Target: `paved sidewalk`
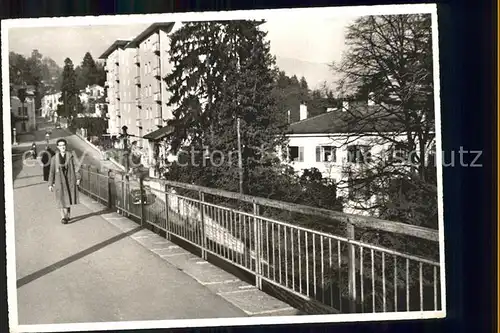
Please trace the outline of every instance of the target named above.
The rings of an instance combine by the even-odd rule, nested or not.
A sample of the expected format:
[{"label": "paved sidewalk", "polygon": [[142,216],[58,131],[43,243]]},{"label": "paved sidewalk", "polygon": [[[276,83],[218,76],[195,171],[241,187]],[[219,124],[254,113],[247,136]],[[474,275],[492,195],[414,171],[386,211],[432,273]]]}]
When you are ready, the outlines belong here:
[{"label": "paved sidewalk", "polygon": [[[76,206],[72,214],[76,218],[74,223],[62,225],[51,194],[42,179],[40,167],[24,167],[18,174],[14,184],[16,263],[18,291],[18,311],[20,324],[37,324],[145,320],[239,317],[246,316],[245,312],[221,297],[140,244],[132,238],[143,234],[136,225],[126,233],[105,220],[102,215],[109,212],[91,210],[92,202],[82,195],[82,201],[88,204]],[[15,161],[14,169],[19,169],[22,165],[21,161]]]}]

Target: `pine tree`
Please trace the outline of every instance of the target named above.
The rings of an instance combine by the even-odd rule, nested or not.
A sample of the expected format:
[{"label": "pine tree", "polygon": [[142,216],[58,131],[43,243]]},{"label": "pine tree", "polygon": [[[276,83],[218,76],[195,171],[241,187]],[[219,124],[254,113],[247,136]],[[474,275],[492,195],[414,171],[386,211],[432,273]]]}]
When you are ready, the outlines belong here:
[{"label": "pine tree", "polygon": [[81,65],[76,68],[75,70],[77,74],[77,87],[81,90],[86,88],[86,87],[94,84],[98,84],[101,75],[100,74],[97,65],[92,56],[89,52],[86,52],[82,61]]},{"label": "pine tree", "polygon": [[247,21],[231,21],[229,22],[212,22],[188,23],[172,35],[170,51],[174,67],[172,73],[165,78],[172,93],[170,104],[175,106],[174,114],[175,118],[168,123],[174,128],[173,148],[177,150],[182,143],[188,143],[201,150],[202,146],[208,146],[211,151],[217,150],[223,152],[225,161],[215,156],[213,162],[221,166],[207,166],[204,174],[211,178],[210,185],[238,191],[237,144],[236,121],[240,119],[245,192],[252,192],[250,185],[259,172],[259,167],[270,167],[272,159],[266,160],[267,153],[284,141],[283,135],[286,124],[284,113],[278,109],[272,93],[276,76],[274,69],[274,59],[270,54],[269,44],[264,40],[266,34],[258,29],[259,22]]},{"label": "pine tree", "polygon": [[79,98],[79,91],[76,85],[76,74],[74,68],[73,63],[70,58],[66,58],[64,68],[63,67],[61,90],[61,96],[59,101],[63,103],[57,110],[59,116],[68,118],[71,121],[82,108],[80,99]]}]

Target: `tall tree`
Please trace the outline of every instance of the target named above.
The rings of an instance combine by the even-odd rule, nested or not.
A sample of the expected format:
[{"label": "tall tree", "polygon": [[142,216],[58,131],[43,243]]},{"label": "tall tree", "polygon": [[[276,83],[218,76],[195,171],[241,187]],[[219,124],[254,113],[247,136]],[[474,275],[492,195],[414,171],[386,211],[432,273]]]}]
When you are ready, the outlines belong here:
[{"label": "tall tree", "polygon": [[63,67],[61,90],[61,96],[59,100],[63,104],[58,106],[58,110],[57,111],[59,116],[67,118],[71,121],[82,108],[81,102],[79,96],[79,91],[76,85],[76,75],[73,63],[70,58],[66,58],[64,68]]},{"label": "tall tree", "polygon": [[94,83],[100,86],[104,86],[106,81],[106,74],[103,63],[96,62],[96,72],[95,79]]},{"label": "tall tree", "polygon": [[76,68],[77,76],[77,86],[80,90],[85,88],[90,85],[97,84],[99,80],[99,73],[98,68],[90,52],[86,52],[82,61],[81,65]]},{"label": "tall tree", "polygon": [[[346,97],[363,99],[366,104],[369,97],[374,106],[362,108],[351,107],[345,111],[350,120],[352,135],[345,144],[361,138],[368,139],[361,129],[367,124],[377,132],[369,144],[389,146],[388,153],[381,157],[371,156],[373,167],[356,170],[351,169],[347,170],[359,182],[356,188],[368,195],[376,195],[378,199],[368,205],[363,195],[359,196],[358,208],[366,209],[376,208],[383,217],[426,226],[437,227],[437,198],[435,168],[429,168],[429,152],[433,149],[435,133],[433,90],[431,16],[427,14],[413,14],[409,15],[386,15],[362,17],[355,21],[347,30],[346,38],[348,49],[340,64],[334,64],[333,68],[342,74],[339,84],[341,94]],[[408,154],[408,160],[402,162],[400,158],[390,158],[396,152],[404,155]],[[387,124],[391,124],[391,132],[387,131]]]},{"label": "tall tree", "polygon": [[300,118],[299,113],[299,109],[300,103],[305,101],[303,90],[299,81],[295,75],[291,77],[287,76],[284,71],[278,71],[276,79],[276,83],[272,93],[276,101],[277,101],[278,107],[284,114],[288,114],[290,111],[290,122],[297,122]]},{"label": "tall tree", "polygon": [[[174,128],[173,149],[177,149],[182,144],[190,144],[200,149],[205,146],[224,152],[225,160],[220,167],[212,168],[206,174],[208,179],[218,179],[217,186],[231,190],[237,190],[238,171],[236,154],[237,148],[237,119],[241,119],[242,151],[243,168],[245,172],[245,191],[251,191],[249,185],[253,176],[257,173],[259,163],[265,163],[261,159],[259,148],[264,145],[273,147],[281,142],[285,124],[284,114],[278,111],[272,93],[275,77],[274,60],[269,51],[269,45],[264,39],[266,34],[258,29],[259,23],[251,21],[232,21],[228,22],[207,22],[187,23],[171,36],[170,54],[174,67],[172,73],[165,78],[172,95],[169,104],[175,107],[173,120],[168,123]],[[227,161],[229,153],[232,157],[231,164]]]},{"label": "tall tree", "polygon": [[27,84],[28,82],[28,75],[29,71],[26,57],[11,51],[9,54],[9,73],[10,83],[15,86],[20,85],[24,83]]}]

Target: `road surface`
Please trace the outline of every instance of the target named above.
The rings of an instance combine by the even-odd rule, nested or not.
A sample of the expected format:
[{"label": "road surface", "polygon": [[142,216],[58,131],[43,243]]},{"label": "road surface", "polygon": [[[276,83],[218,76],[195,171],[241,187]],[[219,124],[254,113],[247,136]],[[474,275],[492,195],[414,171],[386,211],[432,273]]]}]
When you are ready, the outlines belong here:
[{"label": "road surface", "polygon": [[245,313],[137,243],[101,217],[83,205],[76,206],[72,213],[77,221],[67,225],[61,224],[59,214],[55,207],[53,198],[42,178],[42,171],[39,166],[25,167],[20,159],[16,159],[13,166],[15,178],[14,185],[15,241],[19,324],[39,324],[177,319],[243,317]]}]

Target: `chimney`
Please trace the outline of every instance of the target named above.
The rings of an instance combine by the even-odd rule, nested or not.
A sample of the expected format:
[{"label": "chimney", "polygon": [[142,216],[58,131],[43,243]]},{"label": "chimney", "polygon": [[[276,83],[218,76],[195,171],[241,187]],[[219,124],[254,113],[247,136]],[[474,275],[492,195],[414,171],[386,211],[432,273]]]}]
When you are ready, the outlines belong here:
[{"label": "chimney", "polygon": [[349,110],[349,102],[345,100],[342,103],[342,111],[345,112]]},{"label": "chimney", "polygon": [[300,106],[300,121],[307,119],[308,115],[307,106],[306,107],[305,103],[301,103]]},{"label": "chimney", "polygon": [[288,123],[291,123],[291,111],[289,110],[288,109],[287,114]]},{"label": "chimney", "polygon": [[374,98],[374,94],[375,93],[371,92],[368,95],[368,106],[374,106],[375,104]]}]

